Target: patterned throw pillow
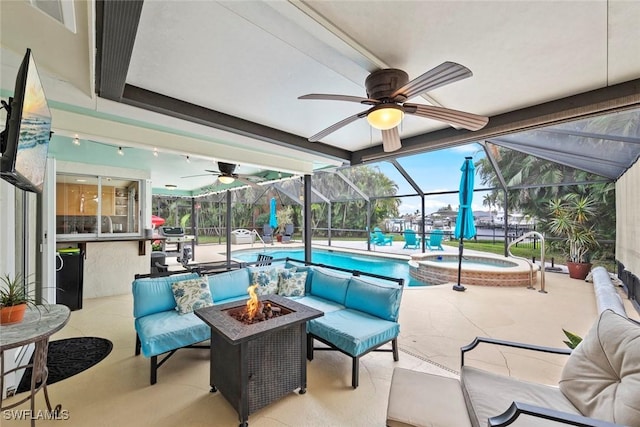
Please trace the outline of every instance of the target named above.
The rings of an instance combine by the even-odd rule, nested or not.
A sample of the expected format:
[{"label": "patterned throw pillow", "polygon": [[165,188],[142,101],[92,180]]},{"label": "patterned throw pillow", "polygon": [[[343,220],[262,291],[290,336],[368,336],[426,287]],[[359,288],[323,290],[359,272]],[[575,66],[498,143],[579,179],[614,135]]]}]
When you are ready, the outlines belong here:
[{"label": "patterned throw pillow", "polygon": [[186,280],[176,282],[171,285],[173,294],[177,305],[176,310],[181,314],[187,314],[192,312],[197,309],[213,305],[213,302],[208,283],[207,278],[197,278],[195,279]]},{"label": "patterned throw pillow", "polygon": [[[251,285],[260,285],[256,290],[257,295],[276,294],[278,291],[279,273],[282,271],[288,269],[280,268],[268,268],[266,269],[256,270],[252,272],[252,276]],[[295,271],[295,268],[288,270]]]},{"label": "patterned throw pillow", "polygon": [[295,272],[284,270],[279,275],[278,294],[282,296],[291,297],[305,296],[305,284],[307,275],[307,271]]}]

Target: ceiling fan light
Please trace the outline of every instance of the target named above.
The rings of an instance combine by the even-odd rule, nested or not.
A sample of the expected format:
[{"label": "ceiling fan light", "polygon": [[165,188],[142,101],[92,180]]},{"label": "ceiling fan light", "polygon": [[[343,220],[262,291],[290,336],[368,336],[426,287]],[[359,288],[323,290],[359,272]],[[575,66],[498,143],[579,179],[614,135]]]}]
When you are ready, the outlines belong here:
[{"label": "ceiling fan light", "polygon": [[372,109],[367,116],[367,120],[371,126],[377,129],[384,130],[392,129],[393,128],[400,124],[404,116],[404,112],[401,106],[394,104],[380,104]]},{"label": "ceiling fan light", "polygon": [[218,178],[219,181],[224,184],[230,184],[234,182],[235,180],[235,178],[234,177],[221,175]]}]

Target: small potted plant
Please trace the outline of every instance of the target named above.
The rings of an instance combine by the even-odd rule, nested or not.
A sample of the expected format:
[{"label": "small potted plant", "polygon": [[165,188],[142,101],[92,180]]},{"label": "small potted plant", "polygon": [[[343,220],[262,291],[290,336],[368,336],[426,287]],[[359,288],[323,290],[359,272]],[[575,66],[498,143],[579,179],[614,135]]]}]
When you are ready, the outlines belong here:
[{"label": "small potted plant", "polygon": [[9,324],[22,322],[27,306],[36,306],[35,298],[32,297],[27,290],[27,284],[22,275],[18,274],[13,277],[7,274],[0,277],[0,324]]},{"label": "small potted plant", "polygon": [[551,218],[548,224],[551,233],[565,238],[565,243],[563,249],[567,257],[567,265],[570,277],[584,280],[591,269],[590,252],[598,246],[594,225],[592,221],[596,213],[596,200],[591,196],[585,196],[577,194],[569,194],[559,198],[549,201],[549,207]]}]

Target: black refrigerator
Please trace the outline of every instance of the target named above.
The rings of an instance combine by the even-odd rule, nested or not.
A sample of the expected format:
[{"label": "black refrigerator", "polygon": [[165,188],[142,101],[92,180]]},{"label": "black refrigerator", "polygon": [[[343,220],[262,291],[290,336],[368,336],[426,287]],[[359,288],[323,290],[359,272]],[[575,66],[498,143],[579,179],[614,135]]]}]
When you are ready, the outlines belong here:
[{"label": "black refrigerator", "polygon": [[84,253],[78,249],[63,249],[58,251],[60,258],[58,261],[59,268],[56,274],[56,303],[67,306],[71,310],[78,310],[82,308],[83,290],[83,268]]}]

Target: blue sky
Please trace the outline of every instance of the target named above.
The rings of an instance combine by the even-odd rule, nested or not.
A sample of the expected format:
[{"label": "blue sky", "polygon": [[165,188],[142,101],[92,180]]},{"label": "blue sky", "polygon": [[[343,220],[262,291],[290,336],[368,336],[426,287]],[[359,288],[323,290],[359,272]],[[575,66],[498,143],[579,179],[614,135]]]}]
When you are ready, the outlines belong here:
[{"label": "blue sky", "polygon": [[[473,156],[474,164],[478,159],[486,157],[480,145],[474,143],[467,145],[410,156],[397,159],[399,163],[425,192],[452,191],[458,191],[461,174],[460,169],[464,161],[465,156]],[[445,194],[441,195],[428,196],[425,200],[425,209],[427,214],[449,204],[456,210],[459,203],[457,194]],[[399,188],[398,195],[416,193],[399,173],[394,166],[386,162],[373,164],[398,184]],[[420,197],[401,198],[400,214],[412,213],[421,208]],[[475,192],[472,205],[474,210],[489,210],[481,204],[485,192]],[[479,188],[481,184],[476,174],[475,188]]]}]

